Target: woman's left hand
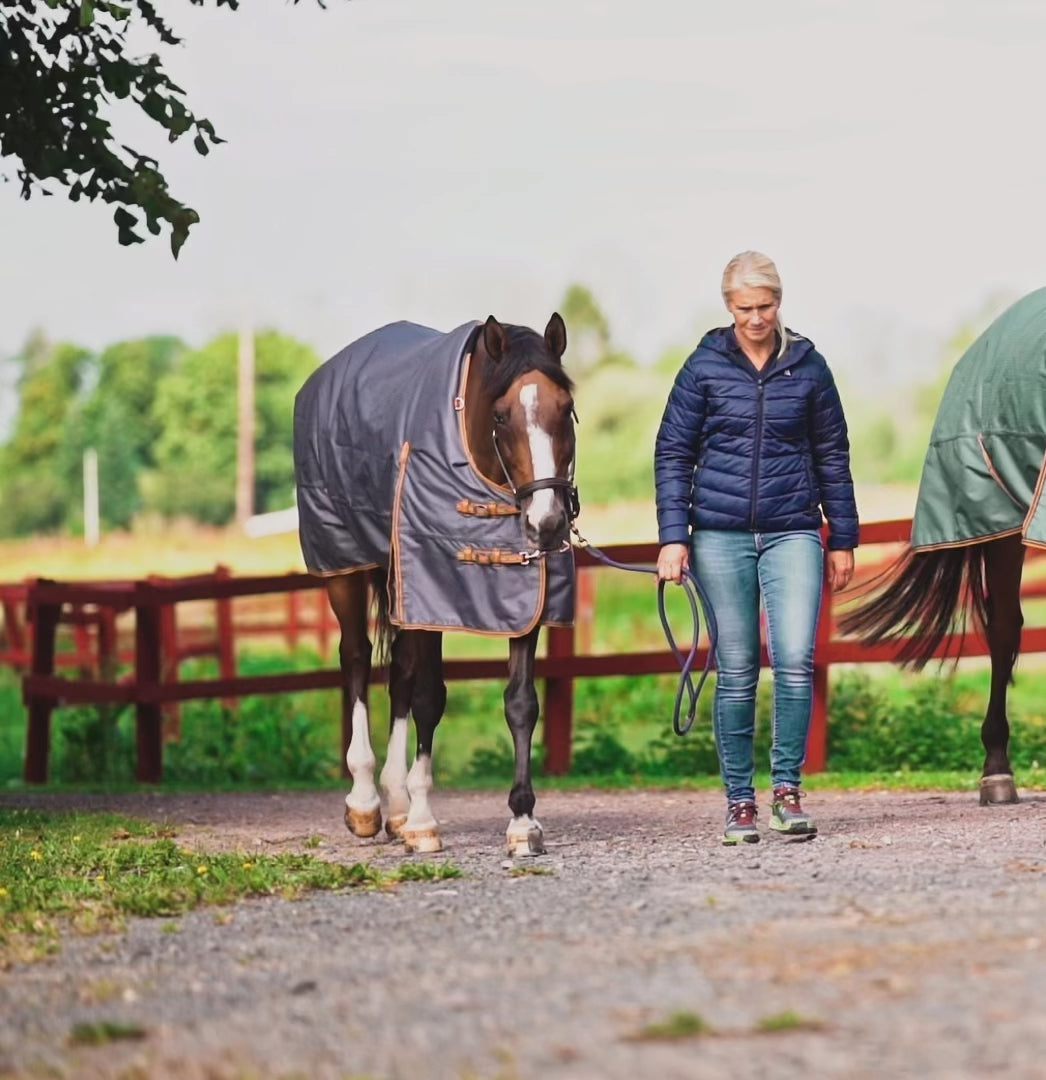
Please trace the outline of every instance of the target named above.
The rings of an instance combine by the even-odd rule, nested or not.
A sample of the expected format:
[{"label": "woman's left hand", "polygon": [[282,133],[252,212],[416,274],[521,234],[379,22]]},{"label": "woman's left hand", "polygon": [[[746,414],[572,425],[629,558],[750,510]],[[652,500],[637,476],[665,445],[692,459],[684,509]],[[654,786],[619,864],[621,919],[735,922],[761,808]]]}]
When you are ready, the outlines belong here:
[{"label": "woman's left hand", "polygon": [[848,585],[854,573],[854,555],[853,550],[832,550],[827,553],[828,581],[831,591],[840,591]]}]

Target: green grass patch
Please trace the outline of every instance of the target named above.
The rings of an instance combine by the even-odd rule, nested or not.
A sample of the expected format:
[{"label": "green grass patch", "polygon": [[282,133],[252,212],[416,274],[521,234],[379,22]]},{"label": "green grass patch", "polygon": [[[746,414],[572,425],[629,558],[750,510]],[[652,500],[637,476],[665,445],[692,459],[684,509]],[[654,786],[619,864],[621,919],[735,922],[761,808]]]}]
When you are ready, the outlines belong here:
[{"label": "green grass patch", "polygon": [[56,949],[63,926],[84,934],[119,929],[127,916],[171,918],[204,906],[227,905],[245,897],[274,895],[293,900],[307,891],[389,886],[408,881],[437,881],[460,876],[460,871],[448,864],[408,863],[391,872],[381,872],[363,863],[346,865],[318,860],[313,855],[197,854],[179,846],[172,829],[113,815],[59,814],[0,808],[0,968],[17,959],[31,959]]},{"label": "green grass patch", "polygon": [[135,1040],[146,1038],[147,1030],[140,1025],[101,1020],[75,1024],[70,1033],[70,1043],[77,1045],[97,1046],[117,1041]]},{"label": "green grass patch", "polygon": [[825,1024],[820,1020],[804,1017],[792,1010],[788,1010],[759,1019],[755,1027],[758,1031],[766,1033],[774,1033],[824,1030]]},{"label": "green grass patch", "polygon": [[699,1015],[690,1011],[674,1011],[666,1020],[646,1025],[637,1032],[629,1037],[629,1041],[671,1041],[706,1036],[714,1033],[710,1025]]}]

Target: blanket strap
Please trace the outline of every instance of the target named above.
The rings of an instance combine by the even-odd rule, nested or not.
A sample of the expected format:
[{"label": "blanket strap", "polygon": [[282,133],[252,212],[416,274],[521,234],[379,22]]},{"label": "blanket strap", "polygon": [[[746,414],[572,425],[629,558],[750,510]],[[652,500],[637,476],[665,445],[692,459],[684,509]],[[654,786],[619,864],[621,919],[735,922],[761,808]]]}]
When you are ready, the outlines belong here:
[{"label": "blanket strap", "polygon": [[516,515],[520,512],[518,507],[512,504],[492,502],[484,503],[463,499],[456,504],[456,509],[460,514],[484,518]]},{"label": "blanket strap", "polygon": [[458,561],[483,565],[528,565],[532,560],[530,553],[506,551],[495,549],[477,549],[469,546],[462,549],[457,553]]}]

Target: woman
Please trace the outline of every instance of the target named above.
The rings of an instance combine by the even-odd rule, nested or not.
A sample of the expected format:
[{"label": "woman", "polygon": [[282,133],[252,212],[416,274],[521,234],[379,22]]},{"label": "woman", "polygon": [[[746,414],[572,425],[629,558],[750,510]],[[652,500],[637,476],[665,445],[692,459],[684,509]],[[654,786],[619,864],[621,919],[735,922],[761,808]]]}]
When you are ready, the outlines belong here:
[{"label": "woman", "polygon": [[690,565],[706,590],[718,624],[713,728],[728,803],[723,843],[757,842],[753,752],[756,691],[760,662],[760,598],[766,613],[767,641],[773,672],[770,829],[792,836],[814,836],[818,829],[801,804],[800,777],[812,709],[814,637],[825,573],[820,532],[823,510],[828,522],[827,580],[832,590],[844,588],[852,577],[858,530],[845,417],[828,365],[810,341],[786,329],[780,320],[781,282],[772,260],[757,252],[744,252],[730,261],[723,274],[722,295],[734,325],[707,333],[680,371],[669,396],[656,441],[655,471],[660,550],[658,579],[679,583]]}]

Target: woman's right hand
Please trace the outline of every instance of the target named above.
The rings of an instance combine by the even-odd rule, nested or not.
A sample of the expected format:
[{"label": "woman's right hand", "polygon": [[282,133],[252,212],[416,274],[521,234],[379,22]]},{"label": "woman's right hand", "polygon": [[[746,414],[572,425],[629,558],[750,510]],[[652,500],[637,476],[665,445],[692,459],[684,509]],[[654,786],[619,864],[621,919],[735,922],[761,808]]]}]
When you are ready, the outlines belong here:
[{"label": "woman's right hand", "polygon": [[689,567],[688,546],[682,543],[669,543],[661,547],[658,558],[657,567],[658,581],[668,581],[678,584],[682,582],[685,570]]}]

